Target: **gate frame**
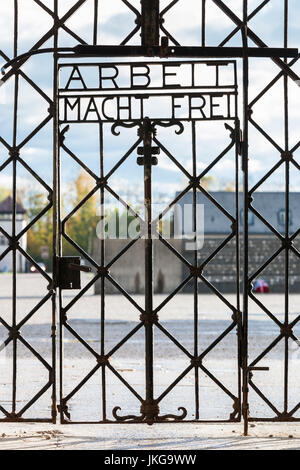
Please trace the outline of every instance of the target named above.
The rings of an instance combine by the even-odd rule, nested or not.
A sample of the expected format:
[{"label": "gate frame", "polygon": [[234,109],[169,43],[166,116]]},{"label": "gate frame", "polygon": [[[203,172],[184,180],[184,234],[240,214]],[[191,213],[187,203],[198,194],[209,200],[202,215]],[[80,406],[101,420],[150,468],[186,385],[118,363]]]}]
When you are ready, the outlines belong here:
[{"label": "gate frame", "polygon": [[[207,422],[212,423],[237,422],[241,421],[241,379],[240,368],[241,338],[241,318],[239,293],[240,289],[239,248],[239,212],[238,179],[239,157],[241,153],[240,124],[238,117],[238,90],[236,61],[228,61],[233,67],[234,85],[226,86],[219,85],[216,91],[228,88],[227,93],[234,96],[234,111],[230,117],[218,117],[217,122],[224,122],[226,130],[230,133],[229,137],[231,142],[221,153],[217,158],[227,155],[229,150],[233,150],[235,154],[234,158],[236,170],[235,177],[235,216],[231,217],[232,231],[217,249],[203,262],[204,268],[221,249],[234,238],[236,242],[236,287],[237,307],[231,306],[212,284],[210,289],[232,309],[232,323],[206,350],[211,350],[220,338],[228,334],[235,328],[237,332],[236,356],[237,364],[237,397],[233,396],[233,410],[228,419],[200,420],[198,408],[194,420],[185,420],[187,413],[184,407],[179,407],[180,414],[159,415],[159,404],[162,397],[167,395],[174,388],[172,383],[158,398],[154,400],[153,375],[153,328],[155,324],[163,332],[164,328],[158,322],[157,309],[153,309],[153,287],[152,280],[153,270],[152,239],[151,235],[154,221],[151,216],[152,208],[151,198],[152,188],[152,165],[157,164],[157,159],[153,156],[160,147],[152,147],[152,143],[159,145],[156,136],[156,126],[169,127],[178,126],[177,134],[181,134],[183,130],[183,123],[192,124],[192,152],[195,160],[196,154],[195,140],[196,136],[195,119],[176,118],[172,119],[146,118],[137,120],[117,120],[109,121],[105,123],[112,126],[112,134],[119,135],[115,132],[117,127],[137,127],[137,133],[143,147],[137,147],[137,155],[144,155],[137,158],[137,164],[144,166],[144,204],[147,214],[144,222],[147,227],[148,235],[145,239],[145,309],[141,312],[140,320],[145,328],[145,347],[146,399],[141,401],[140,417],[136,415],[122,416],[118,414],[119,407],[115,407],[112,412],[115,421],[104,418],[96,423],[134,423],[143,422],[149,424],[171,422],[175,423],[184,422],[202,423]],[[198,277],[208,283],[202,276],[202,267],[198,265],[197,252],[194,260],[195,266],[190,264],[161,237],[160,239],[177,255],[181,262],[186,264],[190,271],[190,276],[181,283],[169,296],[173,298],[184,285],[193,280],[194,284],[194,290],[198,292]],[[70,392],[67,397],[63,397],[63,381],[61,376],[60,387],[60,402],[59,409],[62,422],[66,424],[87,423],[92,421],[71,421],[67,403],[72,396],[74,391],[80,389],[83,381]],[[105,293],[103,289],[105,277],[115,284],[108,274],[108,269],[117,258],[137,239],[133,239],[114,259],[107,264],[108,268],[104,265],[104,240],[101,240],[101,266],[97,266],[102,288],[102,299],[105,299]],[[196,402],[199,406],[198,368],[202,366],[201,354],[195,351],[193,355],[189,355],[191,362],[190,370],[197,369],[197,378],[195,378],[196,396]],[[63,331],[65,326],[84,344],[83,338],[72,330],[61,316],[60,327],[60,371],[63,372]],[[83,252],[65,232],[65,223],[69,217],[68,214],[65,219],[59,223],[59,240],[65,238],[89,260],[96,266],[94,262],[88,254]],[[64,143],[69,121],[63,121],[58,124],[66,126],[61,131],[57,130],[60,144],[65,151],[71,155]],[[104,374],[104,366],[108,366],[112,370],[108,361],[112,353],[104,354],[104,346],[102,345],[100,354],[97,362],[103,366],[102,370]],[[192,179],[188,186],[193,192],[193,205],[195,214],[196,195],[198,186],[192,182],[193,178],[198,179],[194,169],[193,174],[188,176]],[[58,74],[61,67],[80,67],[81,63],[59,63]],[[106,179],[102,173],[99,178],[105,182],[99,187],[103,199],[103,192],[106,188]],[[103,124],[101,124],[100,139],[100,155],[102,155],[103,137]],[[78,99],[80,93],[76,88],[69,98]],[[221,65],[222,61],[218,62],[210,61],[199,61],[199,63]],[[66,98],[65,93],[58,91],[57,100]],[[99,62],[93,63],[82,63],[82,66],[98,66]],[[101,329],[104,328],[105,322],[101,313]],[[102,406],[106,409],[106,399],[102,396]],[[122,290],[121,293],[130,300],[129,295]],[[124,344],[128,338],[124,337],[119,344]],[[156,64],[151,63],[138,62],[139,65]],[[193,226],[198,225],[194,214]],[[217,383],[215,376],[210,374],[212,380]],[[115,62],[108,62],[104,64],[113,66]],[[173,338],[173,342],[177,345],[181,343]],[[171,91],[162,96],[168,96],[172,95]],[[119,63],[115,65],[128,65],[128,63]],[[62,315],[66,309],[60,308]],[[233,123],[233,127],[229,126],[228,121]],[[194,335],[198,328],[194,326]],[[180,375],[173,383],[179,381]],[[138,91],[144,91],[139,86]],[[214,92],[204,92],[209,95]],[[87,378],[93,374],[93,369]],[[83,163],[80,159],[80,164],[84,167]],[[168,62],[159,62],[160,65]],[[118,345],[111,350],[115,351]],[[202,120],[208,122],[209,118]],[[172,205],[177,198],[169,204]],[[90,94],[82,96],[90,97]],[[138,216],[131,210],[134,216]],[[104,410],[102,415],[106,417]],[[220,206],[211,198],[216,205]],[[133,88],[132,93],[137,89]],[[205,192],[208,198],[211,197]],[[181,62],[189,64],[191,62]],[[80,120],[75,122],[80,124]],[[186,188],[182,193],[186,193]],[[115,197],[119,197],[115,192]],[[60,306],[62,304],[60,296]],[[196,316],[196,307],[194,307]]]},{"label": "gate frame", "polygon": [[[288,48],[288,0],[284,0],[284,48],[269,48],[248,26],[248,21],[269,2],[263,1],[252,14],[248,15],[248,0],[243,0],[243,20],[239,19],[222,0],[212,0],[236,25],[236,32],[241,29],[243,48],[226,48],[222,47],[210,48],[205,46],[205,27],[202,31],[202,47],[182,47],[178,45],[169,48],[167,39],[163,38],[159,46],[159,28],[165,33],[167,38],[173,40],[172,36],[163,27],[163,13],[159,8],[159,0],[142,0],[142,15],[138,14],[135,32],[141,27],[142,33],[142,46],[97,46],[97,34],[98,0],[95,0],[94,25],[94,46],[75,46],[75,48],[58,48],[58,32],[63,22],[58,16],[58,0],[54,0],[53,21],[53,28],[48,38],[54,36],[54,47],[46,49],[33,49],[21,56],[17,56],[17,0],[15,2],[14,59],[9,60],[2,70],[3,74],[8,66],[15,66],[1,79],[1,85],[14,74],[16,74],[15,92],[17,97],[18,89],[18,70],[31,55],[47,52],[53,53],[53,104],[52,108],[53,126],[53,164],[54,184],[52,196],[53,212],[53,227],[57,229],[59,221],[58,180],[58,137],[55,132],[58,119],[58,109],[56,100],[57,90],[57,78],[56,73],[59,55],[63,53],[106,57],[110,56],[145,57],[179,57],[183,58],[224,57],[243,58],[243,120],[242,163],[244,174],[244,214],[252,210],[248,179],[248,149],[249,121],[253,124],[248,94],[249,66],[249,57],[269,57],[281,68],[280,76],[284,75],[285,119],[285,149],[282,155],[288,176],[290,164],[297,164],[293,159],[293,150],[297,150],[298,144],[291,151],[289,147],[288,130],[289,119],[286,105],[288,97],[288,78],[299,82],[299,77],[290,67],[299,59],[298,50]],[[249,277],[248,240],[248,219],[244,216],[244,258],[242,344],[243,402],[244,432],[246,436],[248,429],[249,414],[248,395],[249,376],[253,370],[263,369],[248,365],[248,299],[251,292],[251,277]],[[288,341],[292,334],[288,318],[289,253],[292,248],[293,237],[289,234],[289,216],[287,211],[285,236],[282,241],[285,254],[285,320],[281,336],[285,338],[285,372],[288,366]],[[53,361],[52,379],[53,383],[52,410],[52,421],[56,419],[54,406],[56,398],[55,385],[55,339],[56,309],[55,292],[58,280],[57,275],[57,253],[60,258],[61,253],[57,243],[57,230],[54,231],[53,242],[54,265],[53,273],[53,304],[52,327]],[[287,401],[288,381],[286,372],[285,375],[284,393],[285,397],[284,413],[278,416],[277,421],[295,421],[291,412],[287,413]],[[14,138],[13,146],[5,145],[9,151],[15,170],[19,149]],[[13,329],[17,326],[14,318],[13,326],[10,330],[10,335],[13,335],[14,355],[16,360],[16,341],[19,333]],[[10,240],[10,246],[15,256],[18,249],[15,237],[4,234]],[[18,421],[23,419],[13,412],[3,420]],[[289,208],[289,180],[286,176],[286,207]],[[16,204],[16,174],[14,169],[14,187],[13,192],[14,208]],[[254,40],[258,48],[248,48],[248,39]],[[14,379],[13,392],[13,408],[15,408],[16,384]],[[202,0],[202,19],[205,19],[205,0]],[[15,226],[16,209],[13,211],[13,226]],[[15,103],[14,119],[16,120],[17,103]],[[15,287],[16,281],[16,273],[14,269],[13,278]],[[14,303],[16,293],[14,286],[13,296]],[[14,359],[14,376],[16,376],[16,368]],[[80,1],[71,10],[76,10]],[[286,62],[289,57],[293,59],[290,63]],[[14,133],[16,133],[16,123],[14,123]],[[299,408],[299,403],[292,412]],[[43,44],[42,40],[37,47]]]}]

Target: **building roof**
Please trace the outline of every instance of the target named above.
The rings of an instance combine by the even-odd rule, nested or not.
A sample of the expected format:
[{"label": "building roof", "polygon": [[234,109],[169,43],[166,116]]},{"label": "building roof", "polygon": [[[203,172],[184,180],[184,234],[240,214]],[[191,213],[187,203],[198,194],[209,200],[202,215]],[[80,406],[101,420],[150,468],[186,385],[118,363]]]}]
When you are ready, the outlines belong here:
[{"label": "building roof", "polygon": [[[264,192],[256,191],[253,195],[253,199],[252,206],[260,215],[280,233],[285,234],[285,192]],[[203,229],[205,234],[227,234],[231,232],[231,222],[230,218],[220,210],[216,204],[212,202],[202,193],[198,191],[197,198],[199,217],[203,218],[203,222],[201,227],[201,218],[198,223],[199,231]],[[176,216],[180,227],[184,226],[184,233],[189,234],[193,231],[192,227],[193,219],[189,214],[188,209],[193,203],[193,194],[190,190],[180,199],[178,205],[182,208]],[[209,191],[212,198],[229,214],[234,218],[236,217],[236,193],[224,191]],[[294,233],[300,227],[300,192],[289,192],[289,199],[290,201],[289,216],[290,233]],[[248,214],[249,233],[256,234],[270,234],[272,233],[266,224],[250,210]],[[243,231],[243,193],[238,193],[240,231]],[[185,220],[183,214],[184,210],[187,210]],[[176,192],[176,197],[180,194]],[[183,208],[187,205],[186,209]]]},{"label": "building roof", "polygon": [[[13,210],[13,198],[10,196],[7,197],[7,198],[0,202],[0,214],[12,214]],[[21,203],[17,202],[16,203],[16,213],[20,214],[24,214],[27,212],[26,211]]]}]

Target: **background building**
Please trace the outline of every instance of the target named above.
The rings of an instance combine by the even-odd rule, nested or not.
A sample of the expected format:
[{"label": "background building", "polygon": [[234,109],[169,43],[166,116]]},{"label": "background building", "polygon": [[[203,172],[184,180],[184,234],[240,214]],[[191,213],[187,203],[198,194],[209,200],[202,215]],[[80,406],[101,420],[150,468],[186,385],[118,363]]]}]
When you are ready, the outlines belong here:
[{"label": "background building", "polygon": [[[145,256],[144,249],[144,240],[139,240],[114,263],[110,269],[111,276],[129,293],[143,294],[145,287],[145,278],[144,273],[145,267],[144,260]],[[181,264],[167,247],[166,248],[160,240],[154,240],[153,246],[154,260],[154,276],[153,280],[154,290],[157,293],[165,293],[172,292],[178,286],[181,281],[183,273]],[[105,252],[106,264],[114,258],[128,245],[129,240],[118,239],[105,241]],[[99,263],[100,257],[100,240],[95,238],[94,249],[94,255]],[[167,240],[177,251],[181,251],[182,245],[182,240]],[[106,281],[106,293],[119,293],[119,290],[108,281]],[[95,293],[99,295],[101,281],[97,281],[95,288]]]},{"label": "background building", "polygon": [[[197,200],[199,207],[199,214],[197,234],[199,243],[198,256],[198,264],[203,263],[221,244],[231,233],[231,220],[213,203],[198,191]],[[270,230],[266,224],[250,211],[248,215],[249,227],[249,273],[254,273],[283,246],[280,238]],[[189,274],[187,266],[183,263],[158,240],[154,240],[154,286],[155,292],[171,293]],[[209,263],[203,271],[204,277],[223,293],[236,292],[236,282],[237,276],[236,267],[237,255],[236,238],[233,238]],[[112,266],[111,275],[130,293],[144,293],[144,262],[143,241],[138,241]],[[190,263],[194,265],[194,252],[191,248],[192,232],[192,200],[193,196],[190,191],[181,198],[174,212],[174,228],[175,234],[183,234],[181,239],[168,240]],[[285,233],[285,194],[280,192],[256,192],[252,203],[257,212],[281,235]],[[284,249],[257,277],[267,281],[272,292],[284,292],[284,276],[285,256]],[[238,193],[238,209],[236,209],[236,196],[234,192],[219,191],[209,193],[234,219],[238,211],[240,222],[240,234],[243,230],[243,193]],[[290,292],[300,292],[300,260],[295,253],[289,252]],[[290,235],[296,232],[300,225],[300,192],[290,193]],[[128,240],[106,240],[106,262],[110,261],[128,244]],[[94,256],[100,261],[100,240],[96,239],[94,246]],[[210,292],[209,288],[199,280],[199,292]],[[242,266],[243,244],[243,239],[241,235],[240,240],[240,261]],[[300,234],[293,242],[296,249],[300,250]],[[187,292],[193,290],[193,282],[189,282],[183,290]],[[107,283],[108,292],[118,292],[113,286]],[[100,283],[96,287],[96,293],[99,293]]]},{"label": "background building", "polygon": [[[259,212],[278,232],[283,234],[285,231],[285,193],[281,192],[255,192],[252,204],[255,210]],[[197,204],[204,206],[204,220],[205,224],[204,229],[206,234],[225,234],[230,232],[231,221],[222,213],[220,209],[202,194],[203,193],[197,192]],[[222,191],[216,191],[209,194],[229,213],[235,218],[236,212],[236,195],[234,192]],[[300,201],[300,192],[290,192],[289,196],[290,202],[290,217],[289,224],[291,233],[295,232],[300,227],[300,213],[299,209]],[[266,224],[257,217],[250,211],[248,215],[249,230],[249,234],[262,234],[267,235],[271,233]],[[186,206],[192,205],[192,193],[188,192],[179,200],[177,209]],[[243,223],[243,193],[239,193],[238,198],[240,225],[240,231],[242,231]],[[192,218],[185,218],[183,226],[184,235],[192,233]],[[182,222],[181,213],[175,211],[175,229]],[[199,226],[199,233],[204,227]]]},{"label": "background building", "polygon": [[[203,247],[198,250],[198,263],[202,263],[223,241],[231,232],[231,221],[218,207],[205,197],[202,193],[198,192],[197,197],[197,204],[202,205],[204,225],[199,225],[197,232],[199,238],[204,232],[204,240]],[[248,214],[249,232],[249,274],[254,274],[282,245],[281,240],[268,227],[264,222],[250,210]],[[206,278],[222,292],[236,292],[236,261],[237,257],[236,248],[236,239],[234,238],[222,249],[203,271]],[[281,235],[285,233],[285,194],[281,192],[255,192],[252,205],[257,212]],[[285,254],[283,250],[257,277],[262,278],[268,282],[272,292],[284,292],[284,276]],[[240,219],[239,232],[243,232],[243,193],[238,193],[238,211],[236,207],[236,196],[235,192],[217,191],[209,194],[234,218],[237,211]],[[174,219],[175,231],[182,227],[184,236],[188,238],[192,231],[192,218],[183,219],[184,207],[192,204],[192,193],[188,192],[180,199]],[[300,223],[300,192],[290,192],[290,200],[289,227],[291,235],[299,229]],[[300,260],[295,253],[289,253],[290,292],[300,292]],[[193,253],[187,249],[189,241],[183,241],[183,249],[184,255],[192,264],[193,260]],[[300,238],[298,235],[293,242],[295,247],[300,251]],[[242,262],[243,248],[243,240],[241,235],[240,240],[240,259]],[[209,290],[201,281],[198,289],[205,291]],[[187,275],[187,269],[183,265],[183,275]]]}]

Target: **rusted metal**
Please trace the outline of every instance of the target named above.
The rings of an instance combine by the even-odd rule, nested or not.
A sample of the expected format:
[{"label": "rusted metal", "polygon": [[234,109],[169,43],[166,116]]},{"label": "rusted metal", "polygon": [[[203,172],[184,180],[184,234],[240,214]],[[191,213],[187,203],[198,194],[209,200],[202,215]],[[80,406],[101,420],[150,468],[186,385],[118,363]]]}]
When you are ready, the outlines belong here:
[{"label": "rusted metal", "polygon": [[[290,409],[289,398],[290,355],[287,341],[298,341],[293,331],[300,318],[291,319],[289,312],[289,269],[291,252],[299,259],[300,255],[293,242],[300,232],[290,233],[289,213],[290,201],[290,176],[292,168],[300,169],[295,157],[300,143],[292,144],[290,137],[290,121],[288,107],[290,79],[298,82],[300,78],[293,67],[299,59],[298,49],[288,47],[289,13],[289,0],[282,0],[282,13],[284,29],[282,47],[270,48],[249,26],[249,22],[268,5],[269,1],[264,0],[250,13],[247,0],[243,0],[243,14],[241,18],[223,0],[211,0],[235,26],[216,48],[207,45],[207,18],[208,0],[201,0],[201,27],[199,31],[200,45],[181,46],[179,42],[166,27],[165,17],[180,0],[173,1],[161,7],[159,0],[141,0],[141,10],[137,10],[128,0],[121,0],[135,16],[135,26],[119,45],[103,45],[99,42],[98,23],[101,16],[101,1],[95,0],[92,10],[92,44],[88,44],[66,25],[69,19],[87,0],[79,0],[59,18],[58,0],[54,0],[53,9],[36,0],[36,4],[53,19],[53,26],[25,53],[18,56],[18,29],[19,17],[22,13],[18,0],[14,0],[13,58],[0,52],[6,63],[2,70],[1,85],[14,80],[14,106],[11,143],[0,137],[0,141],[9,155],[0,170],[12,163],[13,222],[11,236],[0,226],[0,231],[8,240],[8,247],[1,257],[11,251],[13,259],[12,290],[12,316],[10,326],[0,315],[0,322],[7,331],[6,347],[11,343],[13,352],[11,411],[0,405],[4,421],[28,421],[22,416],[47,390],[52,389],[49,421],[56,422],[56,333],[57,303],[60,311],[59,334],[59,410],[61,422],[70,422],[72,418],[68,402],[97,371],[101,368],[102,386],[102,422],[180,422],[187,419],[187,410],[179,405],[179,414],[160,415],[160,403],[190,371],[194,371],[195,421],[200,421],[199,371],[204,372],[232,401],[233,410],[227,421],[238,421],[243,417],[245,435],[250,421],[298,421],[297,412],[300,408],[300,402]],[[231,148],[236,150],[235,184],[236,198],[235,216],[230,215],[200,184],[208,169],[197,173],[196,118],[179,119],[174,116],[154,120],[144,115],[136,119],[95,120],[98,126],[100,171],[97,175],[68,148],[66,134],[68,128],[59,116],[59,100],[61,96],[58,82],[59,60],[79,57],[129,57],[131,67],[135,66],[134,58],[149,57],[173,58],[186,63],[186,59],[241,59],[243,66],[243,121],[241,127],[237,110],[237,86],[233,87],[232,94],[235,98],[235,109],[226,125],[231,142],[211,165],[211,169]],[[63,218],[61,213],[60,156],[61,148],[94,178],[95,187],[78,206],[98,192],[103,205],[106,191],[114,196],[119,197],[110,185],[110,178],[133,151],[137,150],[138,164],[144,167],[144,195],[146,211],[144,222],[125,200],[121,202],[146,228],[145,247],[145,269],[146,287],[144,308],[140,307],[111,275],[110,268],[139,238],[132,241],[106,265],[105,260],[105,240],[101,240],[101,258],[99,263],[81,249],[66,233],[66,223],[79,207]],[[162,217],[188,191],[192,191],[194,208],[197,200],[197,191],[201,191],[231,222],[231,233],[218,249],[200,264],[195,247],[192,265],[158,234],[159,239],[188,270],[188,277],[157,307],[153,308],[153,248],[151,234],[153,227]],[[243,189],[243,214],[251,212],[262,221],[280,242],[280,248],[253,273],[249,273],[249,246],[248,219],[244,216],[243,233],[243,302],[240,306],[240,242],[238,194],[239,190],[238,169],[240,164],[244,174]],[[160,322],[158,313],[189,281],[193,281],[194,311],[194,348],[191,354]],[[232,324],[204,351],[200,352],[198,341],[198,282],[199,278],[232,312]],[[101,282],[101,322],[100,355],[68,324],[67,314],[72,305],[83,297],[86,291],[97,279]],[[111,282],[140,314],[140,323],[109,351],[105,350],[105,282]],[[187,187],[160,215],[156,220],[152,220],[152,165],[159,165],[159,151],[164,151],[189,182]],[[154,332],[157,328],[187,356],[190,365],[156,398],[153,385],[155,378],[153,364]],[[47,191],[49,203],[20,234],[16,233],[17,167],[20,163]],[[145,396],[141,396],[117,371],[110,360],[118,349],[143,328],[145,335],[145,371],[146,379]],[[238,377],[239,385],[238,396],[233,395],[204,365],[203,359],[228,333],[237,330],[238,350]],[[285,233],[281,234],[252,206],[255,193],[281,165],[284,169],[285,181]],[[252,281],[283,252],[285,285],[284,320],[280,322],[252,292]],[[18,323],[16,312],[17,286],[16,257],[19,252],[34,266],[47,282],[48,289],[40,303]],[[53,210],[53,275],[43,272],[37,263],[20,247],[19,239],[43,214]],[[62,306],[62,292],[61,267],[64,262],[62,243],[65,238],[98,273],[68,306]],[[234,307],[204,276],[204,269],[227,243],[236,239],[236,286],[237,303]],[[66,329],[95,357],[96,365],[88,374],[67,396],[64,392],[63,366],[64,362],[63,336]],[[48,371],[49,379],[43,388],[21,408],[17,409],[18,372],[17,365],[19,341],[23,344]],[[283,77],[284,146],[278,145],[273,137],[254,119],[253,106]],[[22,149],[51,120],[53,124],[53,183],[51,188],[22,158]],[[254,382],[256,372],[268,372],[268,368],[259,365],[281,340],[284,344],[284,358],[283,408],[278,410]],[[17,142],[20,76],[49,103],[48,114],[22,142]],[[51,335],[52,347],[52,361],[50,365],[23,337],[20,329],[49,298],[52,303]],[[262,135],[279,155],[279,161],[253,186],[249,185],[248,150],[250,124]],[[249,361],[248,313],[249,298],[278,326],[278,337],[256,356]],[[110,124],[112,134],[117,135],[118,126],[138,128],[138,140],[107,175],[104,170],[104,128]],[[189,173],[159,140],[159,127],[177,126],[177,134],[182,133],[186,125],[191,125],[193,170]],[[111,410],[114,419],[107,419],[107,369],[140,401],[140,409],[129,415],[123,415],[118,406]],[[24,72],[23,66],[32,55],[53,53],[53,94],[52,98]],[[278,68],[278,74],[253,100],[249,101],[249,61],[251,57],[269,58]],[[249,405],[249,391],[250,387],[274,413],[274,418],[253,417]],[[71,35],[76,42],[75,47],[58,47],[59,30]],[[242,47],[227,47],[228,42],[237,33],[241,33]],[[69,271],[76,277],[76,287],[80,272],[69,268],[79,265],[77,260],[67,262]],[[131,83],[127,90],[135,97],[142,88]],[[141,36],[140,45],[127,45],[137,33]],[[193,227],[196,232],[198,222],[194,210]],[[53,47],[42,48],[53,37]],[[256,46],[249,48],[249,40]],[[138,61],[143,67],[149,64]],[[36,416],[37,421],[46,421]],[[192,91],[185,95],[192,97]]]},{"label": "rusted metal", "polygon": [[[170,117],[166,120],[152,119],[146,116],[143,120],[133,119],[129,114],[128,119],[101,121],[101,126],[111,126],[112,133],[117,136],[121,128],[137,128],[137,141],[107,175],[101,174],[101,188],[108,190],[118,199],[123,201],[110,186],[110,180],[121,164],[135,150],[137,154],[137,164],[144,167],[144,201],[146,217],[143,221],[124,200],[122,203],[140,222],[145,228],[141,233],[145,239],[145,305],[142,310],[134,300],[116,281],[107,271],[142,235],[133,240],[106,266],[99,266],[70,239],[66,233],[64,228],[69,215],[61,223],[62,230],[61,235],[80,251],[82,256],[96,267],[98,273],[103,273],[107,281],[111,282],[140,312],[140,324],[117,344],[107,355],[113,360],[106,364],[101,364],[104,378],[104,387],[106,391],[105,371],[107,367],[141,402],[139,413],[123,414],[120,406],[116,406],[110,411],[116,422],[144,422],[149,424],[168,421],[179,422],[186,419],[189,411],[179,405],[180,413],[160,414],[160,403],[192,369],[195,376],[195,420],[201,422],[199,394],[199,370],[203,372],[232,399],[234,411],[228,416],[228,421],[239,421],[241,414],[241,397],[233,395],[217,378],[206,369],[203,362],[206,356],[225,337],[234,329],[238,330],[240,315],[237,316],[236,307],[228,303],[225,298],[203,275],[203,270],[219,251],[235,237],[238,241],[237,223],[240,209],[236,209],[236,218],[223,209],[201,185],[201,178],[206,174],[205,170],[197,175],[196,118],[190,119]],[[154,228],[165,212],[171,208],[189,189],[193,191],[195,209],[197,191],[201,191],[231,220],[232,232],[224,241],[219,248],[199,265],[196,247],[194,253],[194,265],[189,264],[166,240],[157,234],[161,242],[183,262],[187,264],[190,274],[178,288],[168,296],[167,301],[153,309],[153,233]],[[158,314],[165,304],[173,298],[192,278],[194,283],[194,355],[190,354],[183,346],[160,322]],[[198,343],[198,277],[232,310],[232,323],[207,349],[200,354]],[[157,398],[154,394],[154,375],[153,358],[155,341],[153,336],[157,328],[185,353],[191,362],[188,368]],[[152,166],[159,166],[159,156],[161,151],[167,152],[168,156],[187,177],[189,182],[187,187],[154,221],[152,215]],[[114,354],[144,326],[145,338],[145,398],[139,395],[115,369],[113,365]],[[174,127],[174,131],[180,135],[186,126],[192,126],[192,140],[193,170],[192,175],[181,166],[179,162],[161,143],[159,137],[159,127]],[[232,114],[215,118],[226,122],[226,126],[230,143],[209,167],[215,164],[232,149],[236,148],[236,164],[238,165],[240,140],[239,123],[237,116],[237,86],[235,68],[235,62],[215,62],[214,66],[233,66],[233,82],[227,85],[227,89],[231,87],[234,100]],[[59,88],[62,109],[69,93],[75,99],[79,99],[81,95],[80,86],[70,90],[62,84]],[[153,96],[162,96],[167,97],[169,93],[160,94],[158,85],[152,89],[150,78],[147,85]],[[85,164],[69,151],[66,139],[61,139],[61,147],[81,164]],[[107,402],[103,398],[103,422],[115,422],[107,418]],[[131,81],[131,86],[127,88],[128,96],[135,96],[136,90],[140,90]],[[83,338],[76,334],[76,338],[94,355],[97,353],[88,346]],[[65,316],[64,327],[70,332],[74,333]],[[214,86],[219,93],[222,88],[217,77]],[[62,130],[68,120],[65,115],[60,122]],[[69,63],[61,66],[72,69],[76,64]],[[63,403],[67,403],[72,394],[63,397]],[[148,69],[150,64],[139,62],[140,66]],[[89,171],[97,184],[98,176]],[[194,211],[194,227],[197,225],[196,211]],[[84,84],[84,99],[89,96]],[[84,384],[85,380],[76,387],[75,392]],[[84,290],[77,297],[77,301],[84,295]],[[210,115],[201,119],[214,120]],[[239,287],[239,278],[237,273],[237,294]],[[155,68],[165,64],[155,63]],[[236,203],[238,206],[238,192],[236,192]],[[100,322],[105,326],[105,316]],[[104,288],[100,297],[105,298]],[[122,67],[131,65],[122,62]],[[105,67],[111,67],[110,63],[105,63]],[[169,88],[170,96],[174,90]],[[120,65],[114,64],[115,70]],[[96,94],[98,89],[91,89]],[[100,188],[96,183],[95,190]],[[199,61],[203,66],[207,63]],[[94,62],[90,67],[96,67]],[[68,311],[68,305],[63,311]],[[102,66],[96,64],[97,69]],[[95,368],[93,374],[99,369]]]},{"label": "rusted metal", "polygon": [[147,48],[151,48],[155,46],[159,45],[159,41],[160,35],[159,36],[160,28],[159,20],[160,4],[160,0],[141,0],[141,44]]},{"label": "rusted metal", "polygon": [[81,265],[81,258],[78,256],[60,256],[57,261],[57,267],[58,271],[57,276],[57,286],[61,289],[81,289],[81,279],[80,272],[91,272],[91,268],[87,266]]},{"label": "rusted metal", "polygon": [[[151,48],[140,46],[98,46],[80,45],[74,47],[74,54],[78,56],[101,57],[140,57],[144,56],[155,57],[162,57],[162,47],[152,44]],[[244,52],[244,47],[221,47],[174,46],[170,46],[164,49],[163,57],[186,58],[243,58]],[[294,48],[283,48],[247,47],[247,52],[249,57],[271,58],[275,57],[290,58],[295,58],[298,54],[298,49]],[[66,54],[68,57],[72,55]],[[282,68],[285,68],[283,63]]]}]

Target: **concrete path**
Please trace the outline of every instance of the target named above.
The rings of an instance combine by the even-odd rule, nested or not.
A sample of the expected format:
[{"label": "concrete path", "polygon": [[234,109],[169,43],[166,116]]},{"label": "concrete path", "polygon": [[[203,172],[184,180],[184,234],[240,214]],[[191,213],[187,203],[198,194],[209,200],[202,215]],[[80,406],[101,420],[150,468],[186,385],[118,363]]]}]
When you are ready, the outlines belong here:
[{"label": "concrete path", "polygon": [[[13,424],[0,422],[0,449],[125,449],[169,450],[182,449],[300,449],[300,424],[258,424],[250,428],[250,437],[242,437],[242,425],[205,425],[184,423],[155,425],[151,427],[138,424],[116,425],[71,425]],[[159,397],[189,364],[189,358],[162,333],[155,327],[155,397]],[[145,391],[144,334],[142,329],[112,355],[111,364],[142,397]],[[161,324],[192,353],[194,341],[193,295],[179,295],[159,312]],[[111,295],[106,297],[106,323],[105,350],[109,351],[139,323],[139,312],[123,296]],[[199,350],[204,351],[231,323],[231,312],[215,295],[199,295]],[[100,351],[100,298],[89,290],[82,300],[78,301],[68,313],[68,324],[82,336],[93,349]],[[25,346],[18,343],[17,412],[48,382],[48,372]],[[204,365],[237,397],[237,343],[236,332],[232,331],[206,356]],[[95,358],[69,331],[64,332],[64,363],[63,368],[65,397],[96,366]],[[254,374],[255,382],[278,409],[283,410],[283,373],[284,345],[282,340],[258,365],[270,367],[269,371],[259,371]],[[103,379],[100,369],[68,403],[73,421],[100,420],[102,411],[101,383]],[[228,419],[233,410],[233,401],[202,370],[200,376],[200,419]],[[51,303],[47,301],[21,329],[22,336],[50,363],[51,359]],[[279,328],[256,304],[250,303],[249,351],[252,361],[279,335]],[[176,413],[179,406],[187,407],[188,419],[195,419],[195,377],[192,369],[161,402],[161,414]],[[45,293],[46,285],[39,275],[21,274],[18,282],[17,316],[19,322],[39,302]],[[120,414],[139,414],[140,403],[109,370],[106,375],[107,395],[107,416],[110,420],[114,406],[121,406]],[[289,411],[300,402],[300,347],[295,341],[289,341]],[[9,411],[11,406],[12,358],[11,344],[0,352],[0,404]],[[1,275],[0,292],[0,314],[7,322],[11,323],[11,275]],[[51,389],[24,413],[26,418],[50,418]],[[273,418],[275,413],[251,390],[249,399],[251,416]],[[270,293],[259,298],[278,319],[282,320],[283,296]],[[290,298],[290,321],[300,314],[300,294],[292,294]],[[71,301],[76,292],[69,292],[64,295],[64,305]],[[0,325],[0,340],[7,338],[7,330]],[[155,297],[155,302],[158,306],[164,299],[164,295]],[[234,305],[236,300],[233,295],[226,295],[227,300]],[[135,301],[141,305],[144,297],[135,295]],[[299,323],[293,332],[300,337]],[[87,276],[82,284],[89,281]],[[295,416],[300,417],[300,409]]]},{"label": "concrete path", "polygon": [[128,451],[135,450],[158,451],[169,450],[289,450],[300,450],[300,426],[280,424],[262,425],[258,424],[251,428],[249,437],[242,437],[242,425],[200,425],[196,424],[162,425],[155,425],[151,427],[143,425],[72,425],[8,424],[0,424],[0,450],[106,450],[110,451],[119,450]]}]

